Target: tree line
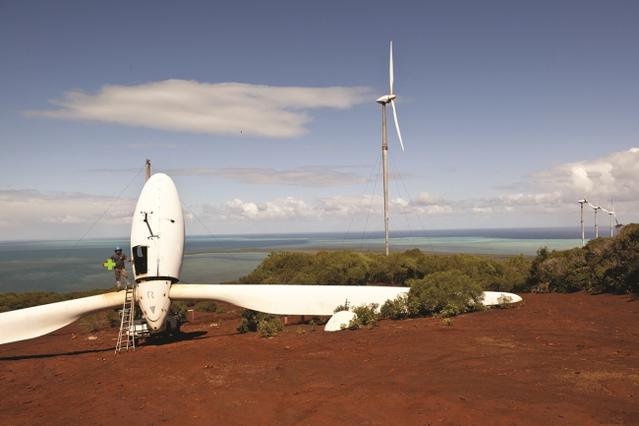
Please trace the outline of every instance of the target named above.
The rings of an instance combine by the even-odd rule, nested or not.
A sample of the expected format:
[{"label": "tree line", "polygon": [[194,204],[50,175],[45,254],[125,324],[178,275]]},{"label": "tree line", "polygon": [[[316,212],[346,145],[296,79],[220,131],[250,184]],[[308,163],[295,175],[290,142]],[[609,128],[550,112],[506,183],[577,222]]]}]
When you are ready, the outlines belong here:
[{"label": "tree line", "polygon": [[573,292],[583,290],[593,293],[639,293],[639,224],[626,225],[614,238],[599,238],[592,240],[584,247],[561,251],[540,248],[535,257],[516,256],[504,257],[461,254],[428,254],[416,249],[393,253],[389,256],[372,252],[334,251],[322,251],[315,253],[287,252],[272,252],[253,272],[239,279],[238,283],[267,284],[284,283],[338,285],[376,285],[407,286],[434,273],[452,271],[466,276],[475,284],[485,290],[522,292],[535,291]]}]

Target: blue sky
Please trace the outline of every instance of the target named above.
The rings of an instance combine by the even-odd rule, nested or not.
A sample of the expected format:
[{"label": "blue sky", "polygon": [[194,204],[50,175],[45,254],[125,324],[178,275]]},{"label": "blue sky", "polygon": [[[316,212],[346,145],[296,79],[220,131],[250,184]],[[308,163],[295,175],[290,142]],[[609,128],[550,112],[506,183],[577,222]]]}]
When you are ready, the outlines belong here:
[{"label": "blue sky", "polygon": [[639,4],[631,1],[267,2],[0,2],[0,144],[0,239],[79,237],[109,208],[90,236],[126,235],[133,202],[141,189],[142,179],[133,179],[147,158],[174,177],[188,214],[187,233],[361,231],[368,216],[368,230],[381,229],[380,183],[376,183],[380,138],[380,111],[375,99],[387,92],[388,42],[394,40],[397,107],[407,152],[402,153],[390,127],[392,228],[401,229],[569,225],[577,224],[577,198],[584,196],[605,206],[613,196],[622,222],[637,221],[639,164],[639,107]]}]

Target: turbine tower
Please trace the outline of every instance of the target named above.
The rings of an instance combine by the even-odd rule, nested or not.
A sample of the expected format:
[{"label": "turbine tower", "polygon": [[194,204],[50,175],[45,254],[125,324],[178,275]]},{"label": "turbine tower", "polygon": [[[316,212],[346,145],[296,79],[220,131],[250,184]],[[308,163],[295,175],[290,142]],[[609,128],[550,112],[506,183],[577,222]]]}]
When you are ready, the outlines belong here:
[{"label": "turbine tower", "polygon": [[385,252],[386,256],[390,254],[389,235],[388,186],[388,145],[387,136],[386,113],[386,107],[390,102],[393,112],[395,127],[402,151],[404,151],[404,147],[398,122],[395,101],[396,96],[393,91],[394,79],[394,70],[393,59],[392,40],[390,43],[389,68],[389,81],[390,93],[379,98],[375,101],[380,104],[382,108],[382,154],[383,176],[384,216]]},{"label": "turbine tower", "polygon": [[610,205],[610,209],[600,208],[601,210],[609,215],[610,225],[610,237],[614,237],[614,233],[613,218],[618,227],[619,222],[618,222],[614,208],[613,200],[611,198]]},{"label": "turbine tower", "polygon": [[148,181],[151,175],[151,161],[150,159],[146,159],[145,168],[145,182]]},{"label": "turbine tower", "polygon": [[578,201],[580,205],[581,212],[580,217],[581,235],[582,243],[582,247],[586,246],[585,245],[585,234],[584,225],[583,212],[584,204],[588,203],[588,202],[585,198]]},{"label": "turbine tower", "polygon": [[597,222],[597,217],[598,211],[602,209],[599,205],[594,205],[588,201],[586,201],[589,206],[594,210],[594,226],[595,238],[599,238],[599,230]]}]

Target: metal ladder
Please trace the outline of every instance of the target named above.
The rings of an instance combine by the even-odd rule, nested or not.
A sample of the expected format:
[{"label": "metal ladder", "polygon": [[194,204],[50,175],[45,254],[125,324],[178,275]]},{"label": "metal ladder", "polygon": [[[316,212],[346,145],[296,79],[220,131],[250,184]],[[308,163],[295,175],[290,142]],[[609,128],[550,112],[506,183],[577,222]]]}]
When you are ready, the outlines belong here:
[{"label": "metal ladder", "polygon": [[135,283],[131,284],[127,283],[125,287],[125,298],[123,303],[123,307],[121,311],[121,323],[115,350],[115,354],[117,354],[124,350],[128,351],[130,348],[135,351],[135,335],[134,331],[135,303],[134,297]]}]

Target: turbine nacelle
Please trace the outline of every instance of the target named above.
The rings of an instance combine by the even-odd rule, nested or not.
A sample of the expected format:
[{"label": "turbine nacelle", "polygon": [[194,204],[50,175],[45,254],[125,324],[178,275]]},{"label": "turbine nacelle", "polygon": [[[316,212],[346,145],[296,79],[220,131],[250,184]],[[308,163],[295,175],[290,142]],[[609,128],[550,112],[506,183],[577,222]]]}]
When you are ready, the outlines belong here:
[{"label": "turbine nacelle", "polygon": [[394,94],[388,94],[390,95],[385,95],[377,99],[376,102],[381,104],[384,105],[389,103],[393,101],[396,97],[396,95]]}]

